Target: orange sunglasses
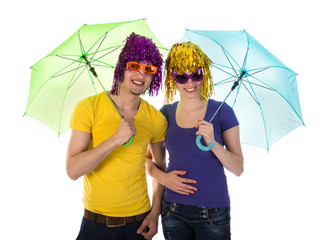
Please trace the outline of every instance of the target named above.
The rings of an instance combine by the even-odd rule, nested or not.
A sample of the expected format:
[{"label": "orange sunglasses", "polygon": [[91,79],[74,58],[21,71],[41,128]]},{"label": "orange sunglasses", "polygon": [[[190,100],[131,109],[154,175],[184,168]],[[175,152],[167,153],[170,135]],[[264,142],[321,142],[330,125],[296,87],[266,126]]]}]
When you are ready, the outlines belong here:
[{"label": "orange sunglasses", "polygon": [[151,74],[155,74],[157,71],[157,67],[155,66],[150,65],[146,65],[139,63],[130,61],[128,62],[127,63],[127,67],[131,70],[139,71],[142,67],[144,69],[145,73]]}]

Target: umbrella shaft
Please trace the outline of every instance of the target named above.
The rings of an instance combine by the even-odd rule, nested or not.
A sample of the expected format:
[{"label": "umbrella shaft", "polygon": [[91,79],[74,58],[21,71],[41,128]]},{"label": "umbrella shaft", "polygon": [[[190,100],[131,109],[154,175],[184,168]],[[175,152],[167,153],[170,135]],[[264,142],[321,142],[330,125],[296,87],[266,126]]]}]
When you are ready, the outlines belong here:
[{"label": "umbrella shaft", "polygon": [[90,71],[91,71],[94,76],[94,77],[98,77],[96,72],[95,71],[95,70],[91,65],[89,61],[87,59],[85,55],[82,56],[82,57],[85,61],[87,66],[88,66]]},{"label": "umbrella shaft", "polygon": [[220,110],[224,103],[230,95],[235,88],[239,85],[239,83],[242,79],[242,77],[247,73],[244,71],[242,71],[238,79],[237,78],[237,82],[236,80],[231,88],[231,90],[225,98],[221,104],[215,112],[211,119],[210,119],[209,123],[213,120],[219,110]]}]

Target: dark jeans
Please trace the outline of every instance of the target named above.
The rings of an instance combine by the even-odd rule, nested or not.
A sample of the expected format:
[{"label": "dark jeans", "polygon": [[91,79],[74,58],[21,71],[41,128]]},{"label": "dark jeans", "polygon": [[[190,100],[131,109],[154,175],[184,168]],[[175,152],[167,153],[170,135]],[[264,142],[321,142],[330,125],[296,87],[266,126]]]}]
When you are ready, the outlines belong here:
[{"label": "dark jeans", "polygon": [[161,217],[162,215],[162,221],[163,233],[166,240],[214,240],[230,240],[230,207],[211,208],[209,207],[201,207],[185,205],[167,202],[163,202]]},{"label": "dark jeans", "polygon": [[92,221],[86,220],[83,216],[80,232],[76,240],[144,240],[145,238],[141,235],[136,233],[137,229],[138,229],[144,220],[136,221],[132,223],[129,223],[122,227],[110,228],[107,227],[106,224],[101,223],[97,223]]}]

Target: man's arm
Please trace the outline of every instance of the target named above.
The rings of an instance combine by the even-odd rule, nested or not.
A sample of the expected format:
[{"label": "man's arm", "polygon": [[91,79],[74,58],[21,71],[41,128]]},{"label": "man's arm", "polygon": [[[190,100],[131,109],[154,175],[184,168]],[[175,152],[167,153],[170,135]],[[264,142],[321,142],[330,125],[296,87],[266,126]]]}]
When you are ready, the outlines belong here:
[{"label": "man's arm", "polygon": [[[153,192],[152,201],[152,208],[150,213],[145,219],[140,227],[137,231],[137,233],[143,235],[145,239],[150,239],[157,233],[158,225],[158,218],[160,214],[161,210],[161,205],[163,197],[164,191],[164,187],[160,184],[154,179],[152,181]],[[165,171],[166,165],[165,154],[165,150],[164,141],[156,143],[150,143],[149,148],[146,154],[146,167],[147,165],[147,161],[153,161],[158,168]]]},{"label": "man's arm", "polygon": [[134,119],[126,120],[128,119],[123,119],[119,125],[115,134],[113,135],[93,149],[89,149],[91,139],[91,135],[89,133],[76,130],[72,130],[67,152],[67,156],[66,167],[68,176],[73,180],[75,180],[82,176],[87,174],[94,170],[112,151],[129,140],[131,136],[136,134],[136,130],[133,123]]}]

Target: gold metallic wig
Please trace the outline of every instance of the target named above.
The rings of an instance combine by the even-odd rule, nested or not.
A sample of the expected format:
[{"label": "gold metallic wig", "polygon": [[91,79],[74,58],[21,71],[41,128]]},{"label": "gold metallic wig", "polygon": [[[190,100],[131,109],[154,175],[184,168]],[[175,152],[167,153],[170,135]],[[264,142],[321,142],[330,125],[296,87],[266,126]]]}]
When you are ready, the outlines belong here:
[{"label": "gold metallic wig", "polygon": [[168,54],[165,65],[165,70],[166,74],[165,85],[166,90],[165,103],[169,103],[173,102],[176,91],[175,81],[173,77],[173,72],[178,71],[179,74],[195,72],[199,67],[203,68],[203,72],[204,76],[202,82],[202,88],[200,94],[202,99],[208,100],[213,93],[214,90],[212,81],[210,68],[212,62],[204,52],[196,45],[190,42],[185,42],[181,43],[177,43],[173,45]]}]

